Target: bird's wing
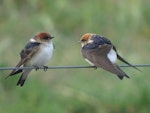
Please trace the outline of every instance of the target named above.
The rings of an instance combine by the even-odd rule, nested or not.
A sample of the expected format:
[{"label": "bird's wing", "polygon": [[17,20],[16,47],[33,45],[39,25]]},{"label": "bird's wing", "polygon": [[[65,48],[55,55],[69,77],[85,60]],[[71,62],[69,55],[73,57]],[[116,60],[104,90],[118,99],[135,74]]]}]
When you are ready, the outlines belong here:
[{"label": "bird's wing", "polygon": [[125,63],[130,66],[139,71],[142,71],[128,62],[118,54],[117,53],[117,58],[121,61]]},{"label": "bird's wing", "polygon": [[115,47],[113,45],[113,48],[116,52],[117,53],[117,57],[119,60],[132,67],[139,71],[142,71],[128,62],[118,54]]},{"label": "bird's wing", "polygon": [[129,77],[118,67],[120,66],[116,66],[118,65],[113,63],[108,59],[107,55],[113,47],[113,45],[109,44],[102,44],[104,45],[100,45],[92,49],[91,50],[88,46],[89,49],[85,48],[87,49],[82,48],[82,50],[81,50],[84,57],[94,64],[95,66],[100,67],[108,71],[118,75],[119,76],[123,76],[121,77],[125,76]]},{"label": "bird's wing", "polygon": [[[17,67],[21,67],[23,65],[35,55],[40,48],[39,44],[40,45],[41,44],[36,42],[32,43],[34,42],[29,42],[21,52],[20,54],[21,58],[21,59],[17,65],[15,66]],[[21,72],[23,71],[21,69],[17,70],[19,69],[15,70],[17,69],[13,70],[12,71],[9,75],[10,76],[14,75]]]},{"label": "bird's wing", "polygon": [[108,58],[107,55],[110,50],[112,47],[112,45],[104,44],[105,45],[100,45],[97,47],[92,49],[88,48],[90,49],[84,49],[83,47],[82,52],[83,56],[90,61],[96,66],[98,67],[105,68],[112,67],[113,64],[111,62]]},{"label": "bird's wing", "polygon": [[40,45],[39,47],[40,43],[34,42],[29,42],[26,46],[21,52],[20,54],[21,58],[20,62],[18,63],[17,67],[19,67],[24,64],[34,56],[40,48]]}]

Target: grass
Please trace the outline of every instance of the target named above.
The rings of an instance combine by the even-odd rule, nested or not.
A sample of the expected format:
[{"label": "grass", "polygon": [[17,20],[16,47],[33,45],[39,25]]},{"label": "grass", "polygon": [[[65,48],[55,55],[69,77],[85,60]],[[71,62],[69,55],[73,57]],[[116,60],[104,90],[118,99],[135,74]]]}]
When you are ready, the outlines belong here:
[{"label": "grass", "polygon": [[[109,38],[115,45],[121,55],[131,63],[136,64],[149,63],[149,52],[150,46],[149,42],[150,28],[149,1],[145,0],[117,1],[118,0],[108,1],[100,1],[96,0],[91,2],[90,0],[77,1],[62,0],[64,1],[52,0],[39,1],[31,0],[22,1],[16,0],[11,1],[9,0],[0,0],[0,32],[1,36],[0,41],[0,67],[15,66],[20,58],[19,53],[24,46],[33,35],[41,31],[48,32],[55,36],[54,43],[56,47],[52,61],[47,64],[50,65],[58,66],[73,65],[90,65],[85,62],[80,52],[81,45],[77,42],[84,33],[91,32],[103,35]],[[34,112],[39,113],[50,113],[48,112],[57,113],[121,113],[145,113],[149,112],[150,97],[149,76],[149,68],[139,68],[144,72],[139,72],[133,69],[127,68],[122,68],[130,77],[130,79],[125,79],[121,81],[114,75],[101,69],[94,70],[92,69],[75,69],[53,70],[49,70],[46,72],[39,70],[38,72],[34,71],[30,74],[23,88],[20,88],[15,85],[18,79],[19,75],[5,79],[4,78],[8,75],[9,71],[1,71],[0,84],[0,112],[5,113],[14,113],[18,112],[26,113],[26,112],[30,113]]]}]

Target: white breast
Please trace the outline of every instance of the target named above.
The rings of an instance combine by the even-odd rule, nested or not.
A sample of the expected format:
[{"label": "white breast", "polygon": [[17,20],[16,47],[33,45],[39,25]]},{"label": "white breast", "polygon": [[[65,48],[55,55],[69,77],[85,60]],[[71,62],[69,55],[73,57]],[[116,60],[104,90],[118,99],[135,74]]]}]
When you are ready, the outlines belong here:
[{"label": "white breast", "polygon": [[116,63],[117,57],[116,51],[112,49],[111,49],[107,55],[107,56],[112,63]]},{"label": "white breast", "polygon": [[28,65],[33,66],[42,66],[46,64],[51,58],[52,57],[54,48],[52,43],[45,45],[41,45],[41,47],[38,53],[36,54],[35,55],[28,63]]}]

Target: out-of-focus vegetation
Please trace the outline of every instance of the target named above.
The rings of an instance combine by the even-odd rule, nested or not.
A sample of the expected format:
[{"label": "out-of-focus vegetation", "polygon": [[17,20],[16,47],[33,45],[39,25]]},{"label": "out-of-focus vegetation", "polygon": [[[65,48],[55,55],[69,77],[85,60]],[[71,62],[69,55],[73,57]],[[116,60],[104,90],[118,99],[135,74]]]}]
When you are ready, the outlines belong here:
[{"label": "out-of-focus vegetation", "polygon": [[[80,50],[81,46],[77,42],[84,33],[90,32],[103,35],[109,38],[116,46],[119,52],[125,59],[134,64],[150,63],[149,55],[150,47],[150,1],[146,0],[92,0],[34,0],[0,0],[0,67],[4,67],[15,66],[18,61],[20,60],[19,53],[31,37],[35,34],[41,31],[49,32],[55,37],[54,42],[56,47],[52,61],[47,64],[52,66],[81,65],[90,65],[85,62],[81,55]],[[42,70],[31,72],[25,84],[22,88],[15,85],[20,75],[4,79],[10,71],[0,71],[0,113],[18,113],[16,112],[25,113],[61,113],[148,113],[150,110],[150,81],[149,68],[139,68],[144,72],[139,72],[131,68],[122,68],[130,77],[130,79],[125,79],[121,81],[114,75],[101,69],[93,70],[95,69],[74,69],[52,70],[45,72]]]}]

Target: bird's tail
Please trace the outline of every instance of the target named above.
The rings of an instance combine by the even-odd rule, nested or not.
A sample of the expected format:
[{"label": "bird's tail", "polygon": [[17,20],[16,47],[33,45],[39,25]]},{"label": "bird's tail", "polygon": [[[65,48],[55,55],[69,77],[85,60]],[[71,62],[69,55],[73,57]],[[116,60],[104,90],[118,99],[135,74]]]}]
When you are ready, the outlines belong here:
[{"label": "bird's tail", "polygon": [[122,80],[124,77],[129,78],[130,78],[126,73],[121,70],[119,66],[116,65],[117,70],[118,70],[116,74],[117,74],[118,77]]},{"label": "bird's tail", "polygon": [[12,71],[8,76],[13,76],[14,75],[22,72],[22,69],[17,69],[16,71],[16,69]]},{"label": "bird's tail", "polygon": [[22,72],[24,70],[20,69],[16,69],[12,70],[12,71],[7,77],[6,75],[6,79],[10,76],[12,76]]},{"label": "bird's tail", "polygon": [[120,77],[118,78],[122,80],[124,77],[129,78],[131,78],[129,76],[125,74],[125,75],[120,74],[116,76]]},{"label": "bird's tail", "polygon": [[27,70],[23,71],[23,72],[17,83],[18,87],[20,84],[21,88],[24,84],[27,77],[31,70]]},{"label": "bird's tail", "polygon": [[139,71],[142,71],[128,62],[123,58],[119,55],[117,53],[117,58],[121,61],[125,63]]}]

